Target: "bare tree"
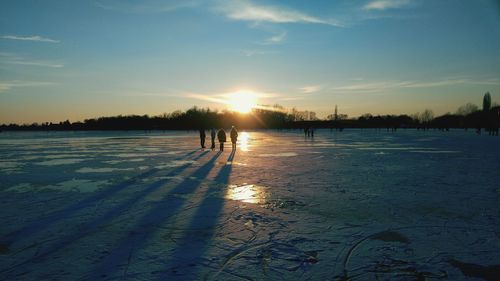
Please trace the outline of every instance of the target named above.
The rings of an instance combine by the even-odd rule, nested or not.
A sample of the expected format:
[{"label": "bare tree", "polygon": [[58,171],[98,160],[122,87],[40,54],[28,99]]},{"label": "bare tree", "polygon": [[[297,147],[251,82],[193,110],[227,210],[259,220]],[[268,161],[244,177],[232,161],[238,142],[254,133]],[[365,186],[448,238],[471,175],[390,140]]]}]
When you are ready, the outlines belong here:
[{"label": "bare tree", "polygon": [[425,124],[428,123],[433,120],[434,116],[433,111],[429,109],[425,109],[422,113],[419,114],[419,120],[420,122]]},{"label": "bare tree", "polygon": [[466,104],[461,106],[457,109],[456,114],[459,115],[465,116],[474,112],[475,112],[479,110],[478,106],[469,102],[469,103]]}]

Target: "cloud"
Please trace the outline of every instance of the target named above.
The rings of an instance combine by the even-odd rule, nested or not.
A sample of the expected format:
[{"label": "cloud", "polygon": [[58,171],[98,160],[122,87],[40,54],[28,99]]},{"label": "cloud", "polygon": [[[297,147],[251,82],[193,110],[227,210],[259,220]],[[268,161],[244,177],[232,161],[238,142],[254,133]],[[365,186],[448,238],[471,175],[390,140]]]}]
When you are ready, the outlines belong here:
[{"label": "cloud", "polygon": [[100,0],[102,1],[95,2],[95,6],[105,10],[120,12],[125,13],[154,13],[171,12],[179,9],[186,8],[190,8],[196,6],[200,4],[198,0],[185,0],[181,1],[165,0],[159,0],[139,1],[131,3],[128,3],[124,1],[110,0]]},{"label": "cloud", "polygon": [[51,82],[31,81],[27,81],[13,80],[11,81],[0,81],[0,93],[6,92],[13,88],[20,87],[29,87],[44,86],[53,85],[55,84]]},{"label": "cloud", "polygon": [[276,51],[271,51],[257,50],[253,50],[249,49],[247,50],[242,50],[241,52],[244,56],[249,57],[251,57],[257,55],[264,55],[276,53]]},{"label": "cloud", "polygon": [[283,23],[300,23],[323,24],[335,26],[342,26],[337,20],[328,20],[309,15],[299,11],[290,9],[283,7],[258,5],[248,0],[233,0],[231,1],[222,1],[218,7],[218,10],[224,13],[226,17],[235,20],[258,22]]},{"label": "cloud", "polygon": [[322,88],[322,86],[320,85],[308,85],[298,89],[301,90],[302,93],[307,94],[308,94],[320,91]]},{"label": "cloud", "polygon": [[4,35],[0,37],[2,39],[14,40],[27,41],[43,42],[54,43],[60,43],[60,41],[44,37],[38,35],[30,36],[26,36],[8,35]]},{"label": "cloud", "polygon": [[56,68],[60,68],[64,67],[64,64],[56,63],[48,61],[43,61],[37,60],[39,61],[7,61],[6,63],[19,65],[36,66],[45,67]]},{"label": "cloud", "polygon": [[2,58],[2,61],[0,63],[19,65],[33,66],[44,67],[56,68],[60,68],[64,67],[64,64],[56,62],[44,60],[34,60],[25,58],[12,53],[10,53],[0,52],[0,58]]},{"label": "cloud", "polygon": [[238,90],[215,93],[204,93],[188,92],[184,92],[178,96],[181,97],[186,97],[194,99],[212,102],[222,104],[230,104],[231,97],[236,93],[241,92],[250,92],[254,94],[257,98],[259,100],[271,98],[275,98],[283,96],[282,94],[272,92],[268,92],[246,89],[236,89]]},{"label": "cloud", "polygon": [[464,79],[453,79],[451,80],[446,80],[430,82],[429,82],[409,83],[408,85],[404,85],[405,88],[423,88],[436,87],[454,85],[467,83],[468,80]]},{"label": "cloud", "polygon": [[306,99],[303,97],[298,97],[294,96],[294,97],[283,98],[280,100],[285,101],[293,101]]},{"label": "cloud", "polygon": [[278,34],[266,39],[262,44],[267,45],[275,44],[279,44],[283,42],[286,38],[287,37],[287,33],[288,32],[284,31],[279,34]]},{"label": "cloud", "polygon": [[363,7],[364,10],[383,10],[399,8],[405,7],[410,5],[413,2],[410,0],[376,0],[368,3],[364,6]]},{"label": "cloud", "polygon": [[376,92],[387,89],[392,88],[402,87],[411,83],[411,82],[404,81],[400,82],[396,81],[378,81],[380,82],[362,83],[357,83],[341,86],[331,88],[331,90],[339,92]]},{"label": "cloud", "polygon": [[393,89],[416,88],[429,88],[450,86],[457,85],[467,84],[488,85],[500,85],[500,81],[497,79],[480,80],[478,79],[468,79],[462,78],[460,79],[446,79],[435,81],[426,82],[406,81],[382,81],[367,83],[356,83],[342,86],[334,87],[329,90],[336,92],[352,92],[365,93],[380,92],[384,90]]}]

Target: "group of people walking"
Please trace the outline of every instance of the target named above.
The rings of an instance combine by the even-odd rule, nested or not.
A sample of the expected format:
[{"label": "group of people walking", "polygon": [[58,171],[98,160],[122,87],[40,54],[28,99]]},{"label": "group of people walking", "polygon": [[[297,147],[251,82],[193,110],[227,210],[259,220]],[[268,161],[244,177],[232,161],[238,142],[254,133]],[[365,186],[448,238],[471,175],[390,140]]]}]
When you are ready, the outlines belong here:
[{"label": "group of people walking", "polygon": [[[215,148],[215,138],[217,137],[218,140],[220,145],[220,151],[224,151],[224,144],[226,141],[226,133],[224,129],[222,128],[217,131],[213,128],[210,130],[211,144],[211,150],[213,151]],[[230,136],[232,144],[232,149],[235,149],[238,135],[236,128],[233,125],[230,132]],[[199,131],[200,135],[200,144],[202,149],[206,148],[205,147],[205,142],[206,136],[205,129],[201,127]]]}]

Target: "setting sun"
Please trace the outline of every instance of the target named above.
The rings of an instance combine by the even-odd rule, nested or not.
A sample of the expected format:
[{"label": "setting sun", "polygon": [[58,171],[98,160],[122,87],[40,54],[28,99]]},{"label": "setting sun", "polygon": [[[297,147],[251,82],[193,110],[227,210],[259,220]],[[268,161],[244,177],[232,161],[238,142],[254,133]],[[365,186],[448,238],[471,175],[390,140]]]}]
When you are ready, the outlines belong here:
[{"label": "setting sun", "polygon": [[228,97],[229,99],[228,104],[230,105],[230,109],[237,112],[242,113],[249,113],[252,109],[256,107],[257,103],[257,94],[251,91],[250,91],[243,90],[232,93],[230,93]]}]

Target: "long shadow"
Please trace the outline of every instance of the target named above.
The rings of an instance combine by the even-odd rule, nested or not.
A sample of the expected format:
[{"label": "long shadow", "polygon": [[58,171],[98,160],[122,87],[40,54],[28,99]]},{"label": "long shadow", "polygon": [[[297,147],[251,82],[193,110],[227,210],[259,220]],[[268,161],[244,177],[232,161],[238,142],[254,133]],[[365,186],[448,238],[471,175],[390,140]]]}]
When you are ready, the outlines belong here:
[{"label": "long shadow", "polygon": [[[120,191],[137,183],[137,181],[148,177],[161,170],[159,169],[153,168],[131,178],[125,181],[112,186],[100,192],[96,192],[82,200],[75,203],[60,210],[55,211],[42,218],[39,218],[35,221],[17,230],[11,232],[5,235],[1,239],[2,243],[9,245],[20,239],[25,239],[38,233],[43,230],[60,221],[66,219],[79,211],[95,204],[97,200],[101,200],[104,198],[109,197]],[[187,157],[189,157],[200,150],[196,150],[174,159],[175,160],[183,160]],[[204,153],[202,153],[192,160],[195,160],[202,157]],[[184,169],[188,164],[179,167]]]},{"label": "long shadow", "polygon": [[[71,233],[66,235],[60,239],[57,239],[55,243],[45,247],[41,247],[38,251],[37,255],[27,260],[0,270],[0,273],[7,272],[31,262],[39,262],[49,255],[61,250],[78,241],[84,238],[88,235],[100,229],[100,227],[108,223],[119,216],[127,213],[133,205],[134,205],[143,198],[171,180],[169,179],[163,179],[149,185],[137,193],[133,194],[133,196],[115,206],[110,210],[91,221],[82,225]],[[188,168],[191,164],[185,164],[187,165],[180,166],[169,172],[166,176],[167,177],[178,175],[179,173]],[[204,152],[192,159],[194,160],[199,159],[208,152]],[[219,156],[217,155],[208,162],[211,163]]]},{"label": "long shadow", "polygon": [[210,196],[214,193],[220,193],[225,191],[226,186],[229,182],[229,179],[232,168],[232,164],[235,154],[234,149],[229,156],[227,161],[232,163],[226,164],[219,172],[215,178],[215,181],[208,190],[203,200],[200,204],[189,225],[182,239],[177,244],[166,264],[166,271],[161,274],[157,280],[201,280],[201,277],[196,275],[204,253],[210,248],[214,233],[216,229],[220,214],[223,208],[225,200],[223,196]]},{"label": "long shadow", "polygon": [[150,236],[154,233],[157,227],[162,224],[172,216],[176,215],[177,211],[183,207],[187,199],[171,195],[183,194],[188,195],[193,193],[200,185],[203,179],[208,176],[221,152],[219,152],[205,164],[163,196],[162,200],[145,214],[134,226],[130,228],[129,233],[118,242],[117,245],[105,259],[101,261],[100,266],[91,272],[86,278],[92,280],[109,276],[115,273],[124,262],[131,257],[134,252],[140,249],[148,241]]}]

